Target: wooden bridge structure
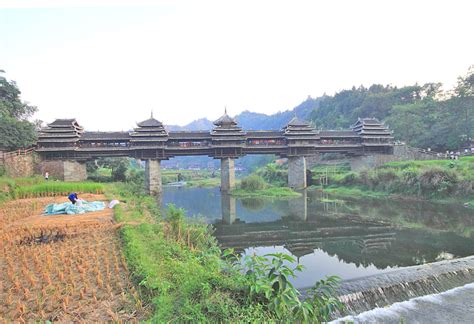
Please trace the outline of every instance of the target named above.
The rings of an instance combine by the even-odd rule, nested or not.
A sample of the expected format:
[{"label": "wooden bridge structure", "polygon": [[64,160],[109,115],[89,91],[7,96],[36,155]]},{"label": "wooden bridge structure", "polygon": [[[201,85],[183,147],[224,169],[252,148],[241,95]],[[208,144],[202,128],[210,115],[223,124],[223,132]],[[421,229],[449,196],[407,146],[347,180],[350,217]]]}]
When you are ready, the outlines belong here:
[{"label": "wooden bridge structure", "polygon": [[234,159],[251,154],[272,154],[282,157],[288,158],[288,183],[291,188],[306,188],[306,157],[324,153],[340,153],[348,155],[360,155],[377,153],[386,154],[393,154],[393,134],[384,124],[373,118],[358,119],[348,130],[317,130],[308,123],[295,117],[281,130],[244,130],[225,112],[223,116],[214,122],[215,127],[210,131],[167,131],[163,124],[152,117],[137,124],[136,128],[128,132],[88,132],[74,119],[57,119],[40,131],[35,151],[42,156],[42,169],[67,181],[75,181],[84,180],[87,175],[85,169],[85,162],[101,157],[130,157],[146,161],[146,187],[151,194],[161,193],[161,180],[160,161],[179,156],[189,156],[204,155],[221,160],[221,190],[230,191],[235,185]]}]

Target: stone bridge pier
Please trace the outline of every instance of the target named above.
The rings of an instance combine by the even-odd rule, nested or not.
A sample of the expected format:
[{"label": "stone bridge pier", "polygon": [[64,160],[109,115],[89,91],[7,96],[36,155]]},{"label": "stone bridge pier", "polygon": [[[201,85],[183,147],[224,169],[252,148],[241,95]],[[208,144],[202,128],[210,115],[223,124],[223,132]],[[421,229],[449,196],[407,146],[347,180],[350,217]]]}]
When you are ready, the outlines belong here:
[{"label": "stone bridge pier", "polygon": [[306,158],[303,156],[294,156],[292,157],[288,157],[288,186],[293,189],[303,189],[307,187],[306,161]]},{"label": "stone bridge pier", "polygon": [[162,191],[161,167],[161,161],[157,159],[147,159],[145,163],[145,187],[148,194],[152,195],[157,196],[161,195]]},{"label": "stone bridge pier", "polygon": [[221,191],[225,192],[229,192],[235,188],[235,172],[234,159],[232,158],[222,158],[221,161]]}]

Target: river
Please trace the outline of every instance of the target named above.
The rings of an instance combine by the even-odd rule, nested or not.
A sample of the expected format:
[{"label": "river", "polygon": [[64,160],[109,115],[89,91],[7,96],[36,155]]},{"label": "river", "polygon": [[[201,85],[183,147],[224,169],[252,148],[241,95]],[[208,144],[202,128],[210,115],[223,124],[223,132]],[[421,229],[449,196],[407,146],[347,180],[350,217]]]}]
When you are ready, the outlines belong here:
[{"label": "river", "polygon": [[214,235],[224,248],[231,247],[239,252],[263,254],[277,252],[285,252],[294,256],[297,261],[306,268],[292,281],[297,288],[303,288],[311,286],[318,280],[330,275],[339,275],[343,280],[352,279],[385,272],[395,269],[437,261],[474,255],[474,217],[472,211],[462,206],[419,202],[396,201],[388,199],[343,199],[312,190],[303,191],[300,198],[286,199],[235,198],[221,193],[219,188],[187,188],[165,187],[162,199],[163,207],[171,203],[186,210],[188,217],[195,218],[213,225],[215,229]]}]

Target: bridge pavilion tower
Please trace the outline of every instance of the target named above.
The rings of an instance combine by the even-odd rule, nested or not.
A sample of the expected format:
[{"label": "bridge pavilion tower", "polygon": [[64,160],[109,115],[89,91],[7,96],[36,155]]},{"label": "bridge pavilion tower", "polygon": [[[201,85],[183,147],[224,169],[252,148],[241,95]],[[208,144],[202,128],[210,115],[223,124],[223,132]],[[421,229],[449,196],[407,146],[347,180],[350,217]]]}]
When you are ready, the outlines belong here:
[{"label": "bridge pavilion tower", "polygon": [[46,172],[58,179],[66,181],[81,181],[86,180],[87,174],[85,160],[79,160],[75,158],[75,152],[78,148],[78,144],[84,130],[75,119],[57,119],[39,132],[36,151],[41,154],[42,160],[40,164],[41,173],[44,174]]},{"label": "bridge pavilion tower", "polygon": [[361,142],[363,149],[364,153],[382,152],[386,154],[390,154],[393,153],[393,139],[394,141],[393,133],[381,122],[375,118],[358,118],[357,122],[351,126],[352,130],[360,136]]},{"label": "bridge pavilion tower", "polygon": [[214,122],[215,127],[212,129],[211,133],[213,152],[213,157],[221,159],[221,191],[225,191],[227,192],[235,188],[235,174],[234,159],[244,155],[243,150],[245,143],[245,137],[246,133],[238,126],[236,121],[227,114],[226,110],[224,115]]},{"label": "bridge pavilion tower", "polygon": [[153,118],[153,114],[150,119],[137,123],[137,127],[130,134],[130,147],[133,151],[134,157],[146,161],[145,170],[145,184],[147,192],[152,195],[160,195],[162,192],[161,165],[161,160],[166,159],[165,152],[166,141],[168,140],[168,133],[161,122]]},{"label": "bridge pavilion tower", "polygon": [[285,138],[286,138],[288,148],[286,154],[288,158],[288,184],[290,188],[299,189],[307,188],[306,167],[306,160],[305,156],[317,154],[315,147],[319,139],[319,135],[312,126],[308,123],[299,119],[295,116],[283,129]]}]

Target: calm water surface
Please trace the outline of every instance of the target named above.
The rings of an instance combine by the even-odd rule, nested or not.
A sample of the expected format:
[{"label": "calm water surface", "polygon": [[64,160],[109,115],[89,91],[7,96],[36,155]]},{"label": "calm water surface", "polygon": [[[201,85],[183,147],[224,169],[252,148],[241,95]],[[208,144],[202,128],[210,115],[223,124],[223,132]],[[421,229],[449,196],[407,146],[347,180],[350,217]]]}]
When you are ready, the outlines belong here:
[{"label": "calm water surface", "polygon": [[271,200],[254,198],[238,199],[221,193],[219,188],[187,188],[165,187],[162,199],[163,206],[171,203],[186,210],[189,217],[200,216],[215,227],[215,236],[224,248],[231,247],[240,252],[263,254],[277,252],[285,252],[293,255],[306,269],[292,282],[299,288],[311,286],[318,280],[328,275],[337,275],[344,279],[350,279],[389,271],[395,268],[411,266],[439,260],[474,255],[474,212],[461,206],[447,205],[440,205],[424,202],[402,202],[385,199],[356,199],[344,200],[315,191],[305,191],[300,198]]}]

